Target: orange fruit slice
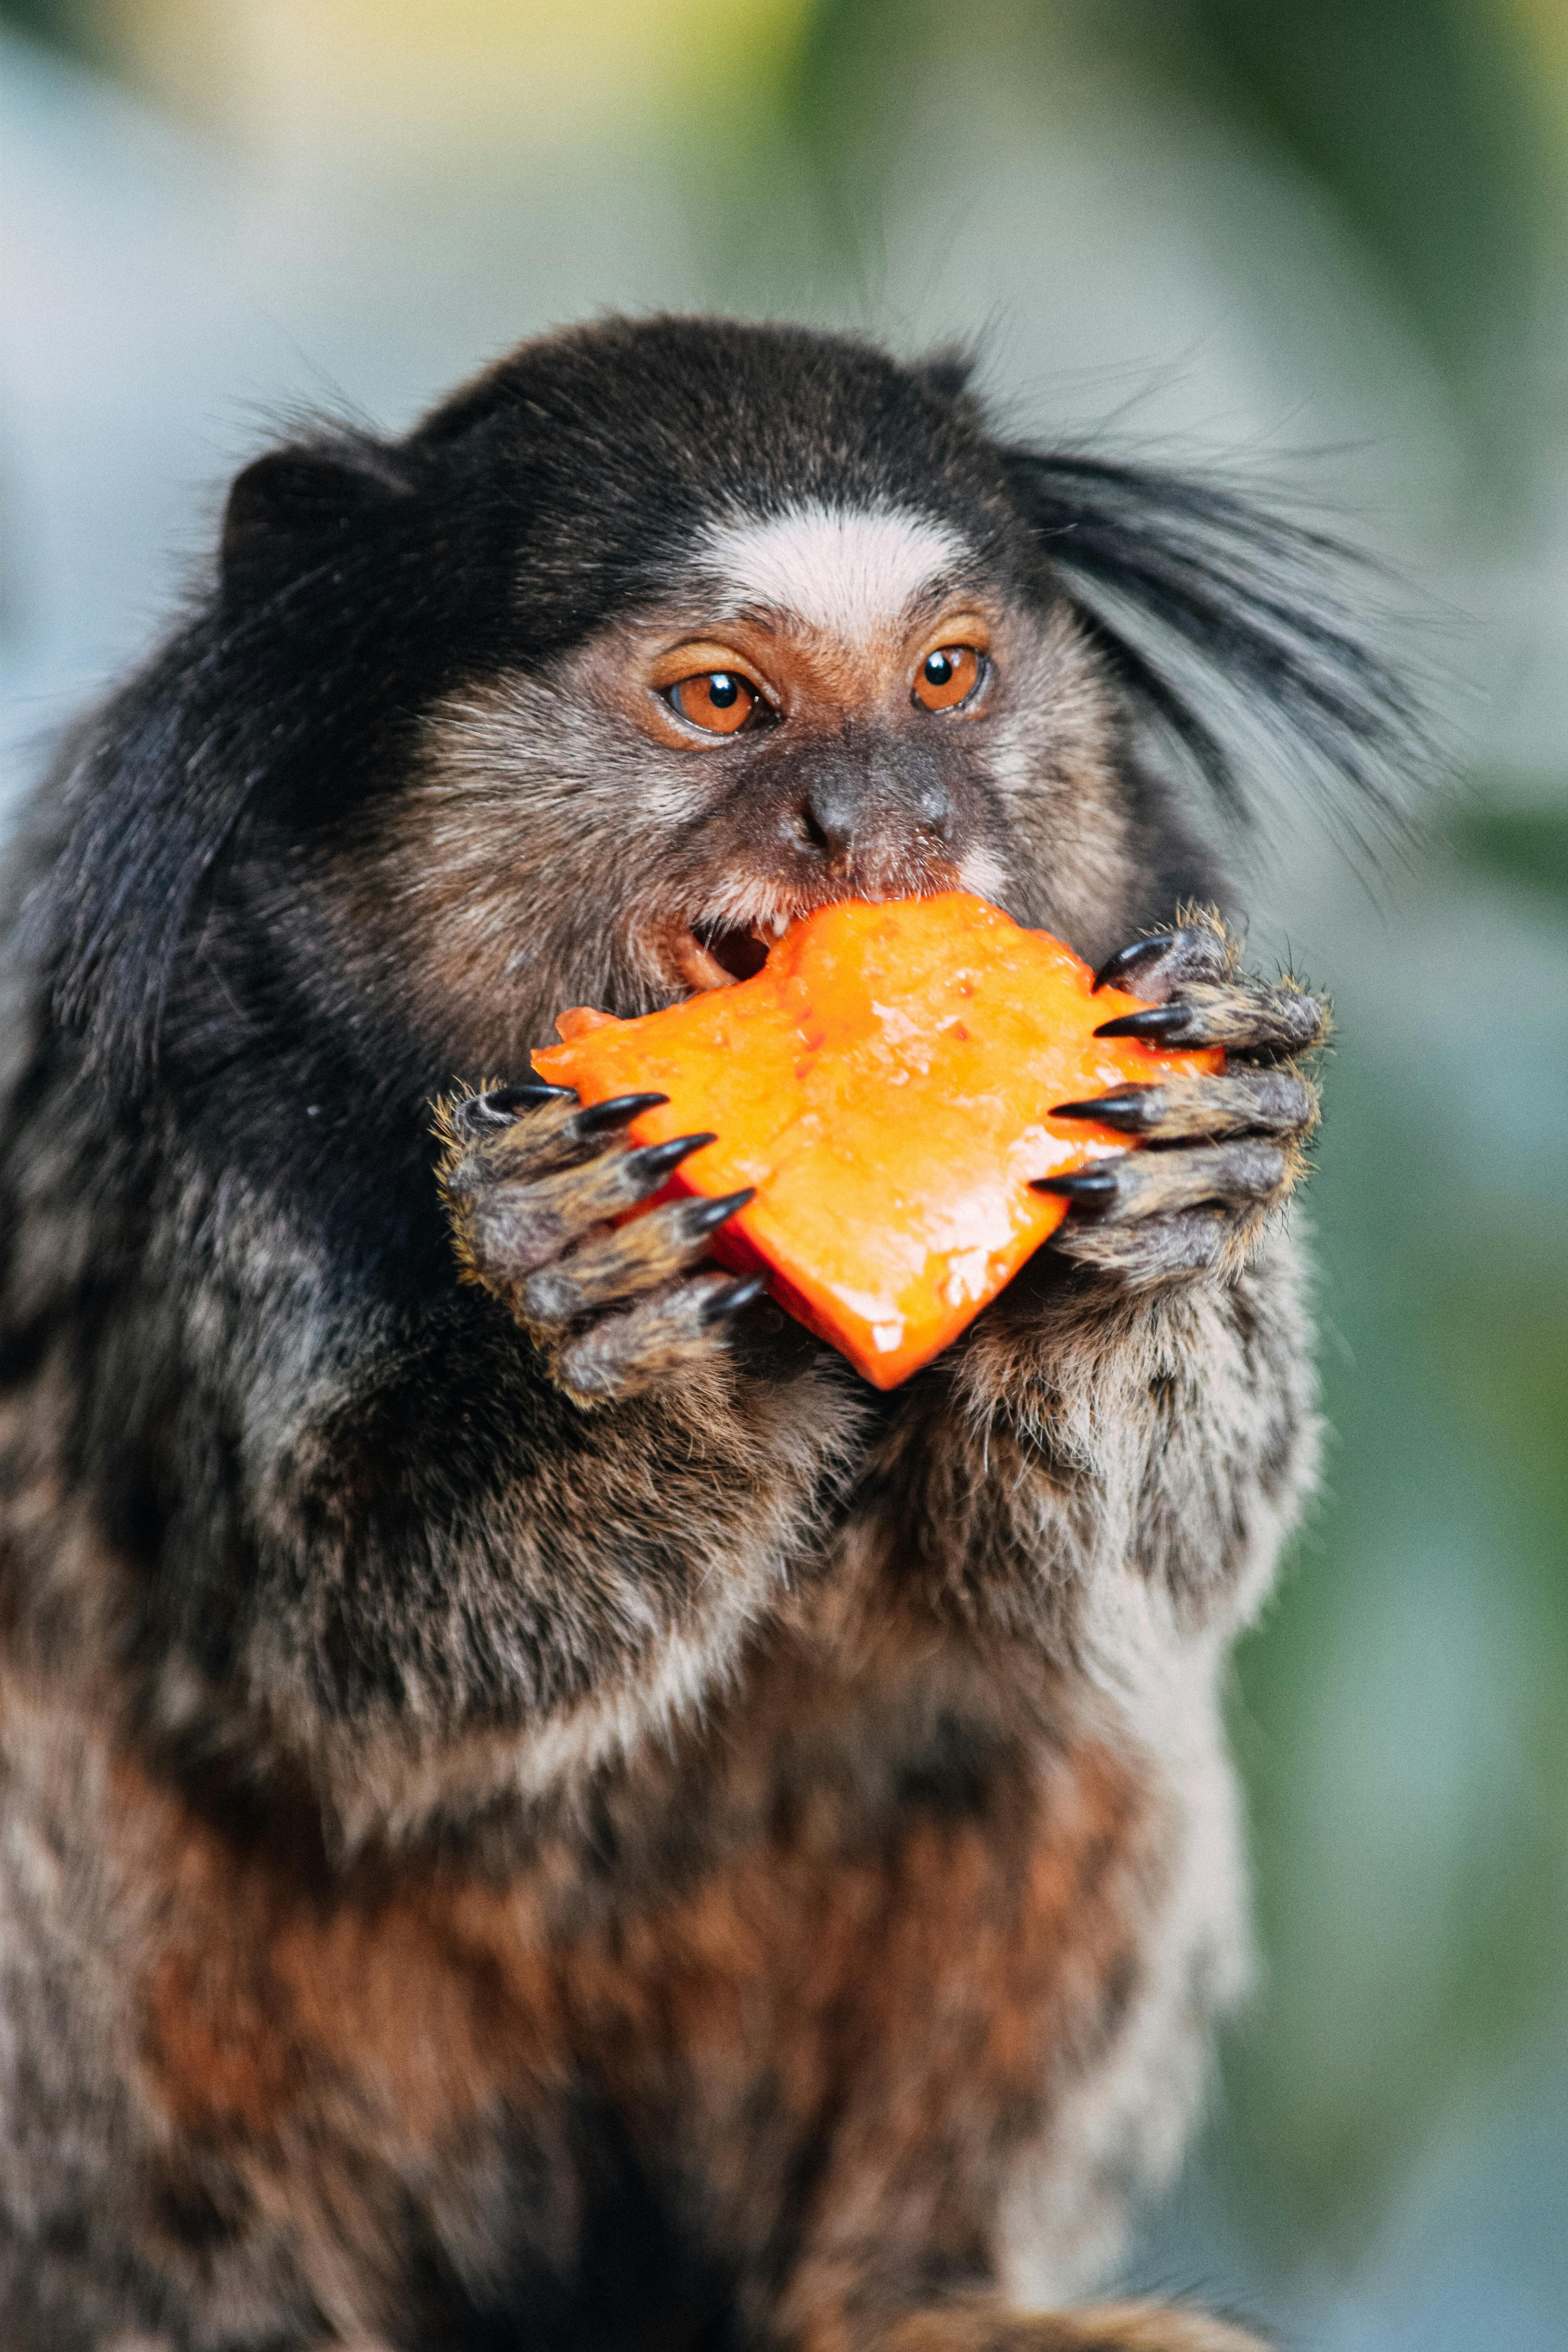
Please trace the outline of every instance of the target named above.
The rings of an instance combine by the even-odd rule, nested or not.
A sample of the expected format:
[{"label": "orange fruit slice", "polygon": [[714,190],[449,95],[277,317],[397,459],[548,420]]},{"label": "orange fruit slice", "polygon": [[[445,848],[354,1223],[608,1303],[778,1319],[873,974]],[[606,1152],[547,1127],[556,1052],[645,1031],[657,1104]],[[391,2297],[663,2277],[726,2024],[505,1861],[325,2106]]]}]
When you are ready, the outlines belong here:
[{"label": "orange fruit slice", "polygon": [[966,893],[907,900],[837,903],[793,923],[754,976],[631,1022],[580,1007],[557,1021],[563,1042],[531,1056],[541,1078],[574,1087],[586,1104],[638,1090],[669,1097],[632,1122],[630,1139],[648,1144],[710,1129],[717,1139],[684,1161],[666,1192],[717,1196],[753,1185],[757,1196],[714,1236],[713,1255],[740,1272],[764,1271],[777,1302],[839,1350],[879,1389],[894,1387],[951,1343],[1062,1221],[1067,1203],[1029,1182],[1137,1146],[1133,1139],[1082,1120],[1052,1120],[1054,1104],[1225,1066],[1220,1051],[1178,1052],[1092,1033],[1142,1001],[1110,988],[1092,993],[1092,971],[1068,947]]}]

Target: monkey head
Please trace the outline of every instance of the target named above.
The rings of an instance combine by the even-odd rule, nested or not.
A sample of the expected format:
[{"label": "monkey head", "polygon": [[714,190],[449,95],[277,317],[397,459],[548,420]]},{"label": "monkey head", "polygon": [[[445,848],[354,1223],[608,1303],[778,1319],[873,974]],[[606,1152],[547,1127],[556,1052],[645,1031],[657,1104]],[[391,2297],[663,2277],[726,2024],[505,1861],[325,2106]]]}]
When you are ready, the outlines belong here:
[{"label": "monkey head", "polygon": [[270,609],[330,675],[353,647],[363,720],[342,766],[317,753],[293,797],[301,887],[364,1003],[402,1002],[429,1075],[522,1070],[563,1004],[585,1001],[630,1015],[752,971],[789,918],[833,899],[970,888],[1096,953],[1205,874],[1172,816],[1156,817],[1093,635],[1065,593],[1028,504],[952,367],[902,367],[860,345],[798,331],[658,321],[595,327],[525,348],[388,451],[340,443],[264,457],[235,486],[224,536],[226,590],[235,614]]}]

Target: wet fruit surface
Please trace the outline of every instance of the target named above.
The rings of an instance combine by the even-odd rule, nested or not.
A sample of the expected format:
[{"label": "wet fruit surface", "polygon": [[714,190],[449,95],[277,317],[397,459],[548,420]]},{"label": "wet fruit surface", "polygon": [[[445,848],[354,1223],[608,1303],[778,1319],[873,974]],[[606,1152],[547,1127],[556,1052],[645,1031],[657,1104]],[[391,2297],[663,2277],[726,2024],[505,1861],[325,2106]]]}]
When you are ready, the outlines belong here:
[{"label": "wet fruit surface", "polygon": [[965,893],[914,900],[837,903],[793,924],[755,976],[631,1023],[578,1008],[559,1021],[563,1043],[532,1055],[541,1077],[576,1088],[586,1104],[644,1089],[669,1097],[632,1123],[631,1139],[649,1144],[703,1129],[717,1138],[684,1162],[670,1189],[714,1197],[754,1185],[757,1197],[715,1237],[714,1254],[739,1270],[764,1269],[777,1301],[844,1353],[877,1387],[894,1387],[952,1340],[1060,1223],[1067,1205],[1030,1183],[1129,1148],[1130,1138],[1080,1118],[1052,1120],[1052,1106],[1224,1065],[1219,1052],[1166,1052],[1134,1040],[1096,1038],[1094,1029],[1142,1003],[1110,987],[1094,994],[1091,971],[1065,945]]}]

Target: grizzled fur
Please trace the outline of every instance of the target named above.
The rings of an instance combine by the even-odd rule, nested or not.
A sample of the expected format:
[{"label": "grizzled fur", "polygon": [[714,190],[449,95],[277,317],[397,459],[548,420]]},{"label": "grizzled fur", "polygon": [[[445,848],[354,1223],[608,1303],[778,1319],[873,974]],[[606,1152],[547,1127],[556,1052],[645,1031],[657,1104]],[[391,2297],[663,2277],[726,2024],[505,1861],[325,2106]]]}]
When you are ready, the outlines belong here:
[{"label": "grizzled fur", "polygon": [[[1225,892],[1183,772],[1239,796],[1219,736],[1178,682],[1194,661],[1361,782],[1405,723],[1397,694],[1332,616],[1321,547],[1185,481],[999,444],[957,369],[808,332],[658,320],[598,325],[524,347],[395,444],[338,432],[261,457],[234,486],[217,574],[163,646],[71,742],[17,850],[4,1161],[0,1581],[0,2332],[25,2352],[661,2345],[835,2352],[1222,2352],[1241,2332],[1153,2305],[1066,2308],[1114,2255],[1129,2190],[1169,2173],[1199,2088],[1206,2032],[1246,1974],[1236,1810],[1215,1696],[1228,1642],[1258,1601],[1313,1467],[1312,1378],[1287,1202],[1313,1120],[1317,1001],[1244,973],[1217,917],[1196,916],[1121,966],[1173,1034],[1227,1043],[1226,1077],[1129,1095],[1106,1114],[1146,1138],[957,1346],[900,1391],[877,1397],[834,1354],[702,1264],[703,1234],[669,1209],[618,1230],[605,1216],[654,1185],[609,1123],[510,1095],[563,1004],[639,1013],[682,994],[726,940],[833,898],[971,886],[1099,959]],[[650,646],[744,633],[801,682],[769,726],[700,746],[637,679]],[[992,667],[974,714],[914,710],[908,630],[960,607],[987,631]]]}]

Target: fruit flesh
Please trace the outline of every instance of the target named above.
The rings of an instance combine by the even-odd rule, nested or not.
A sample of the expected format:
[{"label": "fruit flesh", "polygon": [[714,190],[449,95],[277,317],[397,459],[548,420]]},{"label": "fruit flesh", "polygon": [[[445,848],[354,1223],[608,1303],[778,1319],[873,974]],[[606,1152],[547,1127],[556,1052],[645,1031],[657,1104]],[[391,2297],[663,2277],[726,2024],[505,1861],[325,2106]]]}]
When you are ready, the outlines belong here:
[{"label": "fruit flesh", "polygon": [[1142,1001],[1109,988],[1093,994],[1091,971],[1068,947],[966,893],[911,900],[837,903],[793,923],[755,976],[630,1023],[580,1008],[558,1021],[563,1043],[532,1055],[540,1076],[575,1088],[587,1104],[633,1091],[661,1091],[669,1101],[637,1117],[628,1132],[640,1144],[710,1129],[717,1139],[684,1162],[669,1190],[713,1197],[754,1185],[758,1196],[715,1236],[714,1254],[740,1271],[765,1270],[773,1296],[881,1389],[896,1386],[952,1341],[1061,1222],[1067,1204],[1029,1183],[1129,1148],[1128,1137],[1082,1120],[1052,1120],[1052,1105],[1224,1066],[1220,1052],[1177,1053],[1091,1033]]}]

